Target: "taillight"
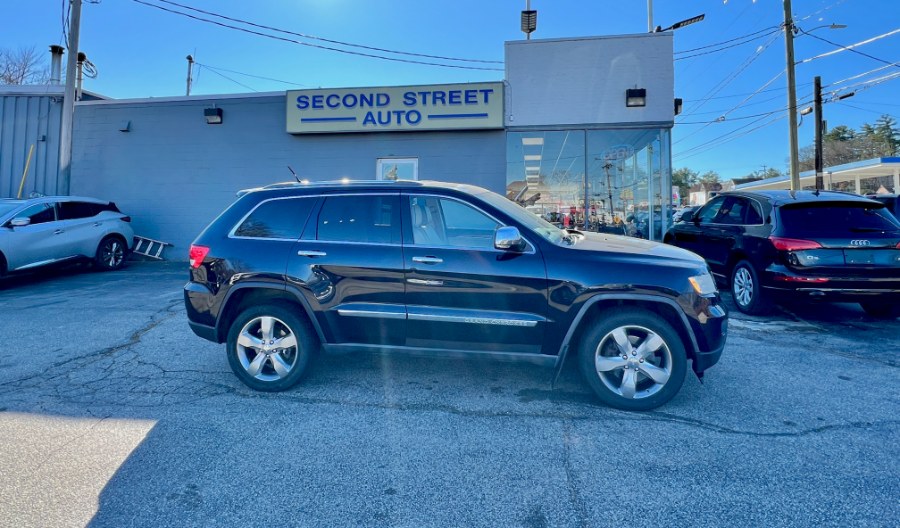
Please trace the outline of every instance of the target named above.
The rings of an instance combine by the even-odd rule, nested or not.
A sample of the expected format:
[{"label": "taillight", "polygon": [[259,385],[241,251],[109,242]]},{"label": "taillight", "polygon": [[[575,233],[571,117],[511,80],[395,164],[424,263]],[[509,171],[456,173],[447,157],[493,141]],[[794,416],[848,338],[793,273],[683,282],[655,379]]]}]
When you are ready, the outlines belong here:
[{"label": "taillight", "polygon": [[121,220],[125,222],[131,222],[131,217],[129,216],[124,216],[120,218],[122,219]]},{"label": "taillight", "polygon": [[829,282],[829,278],[815,277],[789,276],[777,275],[773,278],[778,281],[789,282],[807,283],[820,284]]},{"label": "taillight", "polygon": [[189,254],[190,264],[191,268],[195,269],[199,267],[208,253],[210,249],[207,247],[195,245],[191,245]]},{"label": "taillight", "polygon": [[814,241],[788,238],[770,236],[769,239],[777,250],[784,251],[795,251],[817,249],[823,248],[820,243]]}]

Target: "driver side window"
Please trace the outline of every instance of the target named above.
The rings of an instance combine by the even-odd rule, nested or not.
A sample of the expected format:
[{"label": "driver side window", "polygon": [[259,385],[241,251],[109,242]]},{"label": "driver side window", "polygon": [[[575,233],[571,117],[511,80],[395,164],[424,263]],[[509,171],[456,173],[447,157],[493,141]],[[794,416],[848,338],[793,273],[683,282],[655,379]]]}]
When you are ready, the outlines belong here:
[{"label": "driver side window", "polygon": [[715,219],[719,212],[725,199],[724,197],[717,197],[705,205],[698,213],[696,217],[700,223],[710,223]]},{"label": "driver side window", "polygon": [[42,203],[30,206],[14,216],[19,217],[28,217],[31,225],[55,221],[56,219],[54,204]]}]

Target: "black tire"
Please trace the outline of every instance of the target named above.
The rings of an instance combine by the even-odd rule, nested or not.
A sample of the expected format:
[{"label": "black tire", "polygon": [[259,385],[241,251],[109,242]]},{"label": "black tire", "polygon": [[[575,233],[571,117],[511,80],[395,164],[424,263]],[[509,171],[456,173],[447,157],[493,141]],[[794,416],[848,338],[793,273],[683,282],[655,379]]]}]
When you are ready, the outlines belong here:
[{"label": "black tire", "polygon": [[[271,304],[248,308],[238,315],[232,323],[228,333],[226,344],[226,351],[230,367],[241,382],[256,391],[275,392],[287,390],[297,384],[307,372],[311,355],[314,351],[316,342],[313,331],[304,316],[299,316],[288,306],[280,304]],[[294,335],[293,346],[277,347],[279,341],[288,337]],[[266,319],[271,320],[268,339],[263,342],[262,337],[266,331],[263,325]],[[245,346],[248,341],[262,346]],[[246,334],[241,343],[239,340],[246,329]]]},{"label": "black tire", "polygon": [[874,301],[868,301],[864,302],[860,302],[860,306],[869,316],[880,319],[895,319],[900,317],[900,303],[896,302]]},{"label": "black tire", "polygon": [[[685,348],[677,332],[660,316],[641,309],[628,308],[604,312],[593,321],[579,343],[578,362],[583,375],[602,403],[614,408],[631,411],[645,411],[657,408],[671,400],[679,391],[684,381],[687,369],[687,361]],[[661,339],[661,344],[644,355],[640,352],[642,343],[648,343],[652,346],[654,335]],[[616,342],[615,332],[623,332],[629,344],[624,349]],[[662,372],[666,373],[665,381],[659,383],[647,373],[659,376]],[[634,381],[634,391],[627,390],[626,375]],[[624,354],[629,359],[621,359]]]},{"label": "black tire", "polygon": [[742,259],[733,267],[729,283],[731,293],[735,304],[741,312],[752,315],[762,315],[768,313],[771,309],[771,305],[764,292],[756,271],[750,262]]},{"label": "black tire", "polygon": [[117,270],[123,267],[128,254],[128,249],[127,245],[122,237],[115,235],[109,235],[101,240],[95,253],[94,264],[97,269],[103,271],[110,271]]}]

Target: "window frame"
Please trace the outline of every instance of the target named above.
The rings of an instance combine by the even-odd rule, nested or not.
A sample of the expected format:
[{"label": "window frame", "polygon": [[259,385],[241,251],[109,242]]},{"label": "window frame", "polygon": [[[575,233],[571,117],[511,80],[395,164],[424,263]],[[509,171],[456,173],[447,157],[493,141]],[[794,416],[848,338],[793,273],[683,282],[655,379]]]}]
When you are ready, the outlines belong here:
[{"label": "window frame", "polygon": [[[357,245],[401,247],[403,244],[403,227],[404,223],[403,216],[402,196],[400,192],[369,192],[361,191],[354,192],[329,193],[318,195],[319,201],[314,208],[309,217],[305,228],[300,240],[307,242],[312,242],[326,244],[348,244]],[[399,228],[400,233],[399,242],[367,242],[340,240],[322,240],[318,238],[318,219],[328,198],[347,197],[357,197],[386,196],[398,198],[399,214],[399,219],[400,223]],[[309,222],[315,215],[315,229],[310,233],[308,232]]]},{"label": "window frame", "polygon": [[[227,238],[231,239],[246,240],[283,241],[294,242],[301,240],[306,230],[309,219],[313,213],[319,209],[319,201],[321,196],[301,195],[303,196],[289,196],[268,198],[259,202],[237,222],[235,224],[228,233]],[[295,200],[298,199],[310,199],[314,200],[306,219],[304,220],[300,230],[300,235],[296,238],[260,237],[237,235],[237,231],[257,209],[268,202],[284,200]]]},{"label": "window frame", "polygon": [[[480,212],[494,221],[498,224],[498,228],[511,226],[510,224],[500,220],[495,216],[476,204],[453,196],[426,192],[404,192],[403,197],[405,203],[401,205],[403,213],[407,218],[411,218],[411,205],[410,198],[417,197],[430,197],[441,199],[453,200]],[[490,248],[486,248],[466,246],[428,245],[415,244],[411,229],[411,220],[403,222],[403,243],[405,247],[447,249],[469,251],[486,251],[503,254],[509,251],[496,249],[492,243]],[[527,236],[530,231],[514,224],[527,244],[527,250],[519,253],[523,254],[536,254],[536,247]]]}]

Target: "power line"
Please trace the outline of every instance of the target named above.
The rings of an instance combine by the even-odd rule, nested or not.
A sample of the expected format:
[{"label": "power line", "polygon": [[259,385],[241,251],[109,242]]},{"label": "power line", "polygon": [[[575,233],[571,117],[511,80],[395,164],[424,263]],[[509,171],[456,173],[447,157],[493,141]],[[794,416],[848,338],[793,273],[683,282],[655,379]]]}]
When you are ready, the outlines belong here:
[{"label": "power line", "polygon": [[425,54],[393,50],[369,46],[331,39],[300,33],[260,24],[237,18],[227,16],[193,7],[168,0],[156,0],[156,1],[208,15],[257,28],[264,29],[308,39],[346,46],[388,53],[427,58],[452,61],[495,64],[502,64],[504,61],[469,59]]},{"label": "power line", "polygon": [[688,59],[720,52],[725,50],[745,44],[776,33],[780,33],[780,30],[775,30],[760,36],[755,37],[751,39],[736,43],[716,49],[703,52],[681,57],[675,57],[674,59],[675,61]]},{"label": "power line", "polygon": [[227,76],[211,68],[206,68],[211,72],[232,82],[238,85],[250,90],[254,92],[258,92],[259,91],[249,86]]},{"label": "power line", "polygon": [[800,61],[796,63],[797,65],[806,63],[845,51],[853,51],[861,54],[880,62],[888,63],[888,62],[854,50],[854,48],[900,33],[900,28],[888,32],[847,46],[834,43],[827,40],[804,31],[803,33],[805,34],[826,42],[841,49],[839,49],[828,52],[809,58]]},{"label": "power line", "polygon": [[803,33],[807,35],[842,49],[843,50],[850,51],[857,54],[883,63],[889,66],[895,66],[900,68],[900,65],[878,58],[866,53],[857,50],[852,48],[841,45],[821,37],[805,32]]},{"label": "power line", "polygon": [[[779,30],[780,26],[774,26],[762,29],[752,33],[730,39],[720,42],[686,50],[676,51],[674,53],[675,55],[694,52],[709,48],[731,43],[743,39],[766,32],[769,32],[774,29]],[[749,40],[754,40],[767,35],[760,35],[762,36],[757,36]]]},{"label": "power line", "polygon": [[899,61],[878,68],[843,79],[829,84],[825,87],[828,87],[843,83],[847,81],[859,78],[872,73],[883,70],[891,66],[900,65],[900,61]]},{"label": "power line", "polygon": [[161,6],[149,3],[143,0],[132,0],[133,2],[196,20],[247,33],[272,39],[308,47],[327,50],[345,54],[396,62],[435,66],[448,68],[474,70],[495,71],[503,71],[503,68],[495,68],[455,65],[390,57],[358,52],[303,42],[285,37],[281,37],[248,29],[239,27],[177,11]]},{"label": "power line", "polygon": [[[732,82],[756,60],[760,57],[763,52],[777,39],[777,35],[763,45],[736,70],[727,76],[710,90],[701,100],[694,110],[698,110],[710,100],[709,97],[714,96]],[[691,115],[691,111],[684,115]],[[682,141],[687,138],[684,138],[675,143]]]},{"label": "power line", "polygon": [[204,67],[210,70],[217,71],[222,71],[244,76],[264,80],[272,81],[281,83],[292,86],[297,86],[306,87],[307,85],[299,83],[273,78],[251,74],[229,69],[219,67],[215,67],[197,62],[193,63],[200,67]]}]

